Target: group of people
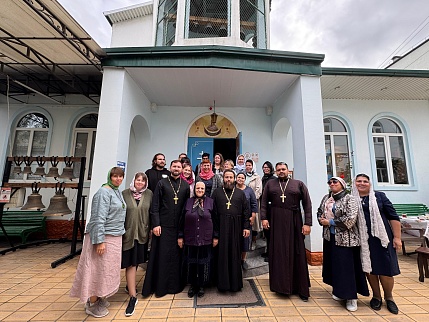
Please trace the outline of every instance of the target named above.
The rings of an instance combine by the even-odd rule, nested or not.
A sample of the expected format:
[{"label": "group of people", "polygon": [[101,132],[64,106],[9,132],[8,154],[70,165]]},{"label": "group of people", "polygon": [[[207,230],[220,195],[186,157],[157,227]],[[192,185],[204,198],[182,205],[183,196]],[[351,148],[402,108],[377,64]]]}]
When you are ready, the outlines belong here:
[{"label": "group of people", "polygon": [[[308,189],[302,181],[290,178],[287,163],[279,162],[274,166],[268,161],[262,165],[263,176],[256,174],[255,163],[239,155],[234,166],[233,160],[226,160],[217,152],[212,165],[209,154],[203,154],[201,162],[193,169],[185,153],[171,162],[169,171],[165,167],[165,155],[159,153],[154,156],[151,170],[136,173],[129,187],[121,193],[118,189],[124,178],[124,170],[115,166],[109,171],[106,182],[93,197],[91,215],[86,227],[82,251],[70,295],[84,301],[86,313],[95,317],[105,317],[108,313],[108,298],[119,290],[121,269],[125,269],[127,285],[126,290],[131,297],[124,314],[131,317],[137,304],[136,273],[138,265],[147,262],[146,274],[142,290],[143,298],[153,294],[158,297],[179,293],[189,284],[188,297],[203,297],[207,286],[212,285],[222,292],[237,292],[243,288],[242,269],[247,269],[246,254],[252,247],[256,235],[263,229],[267,242],[267,250],[264,255],[269,264],[269,282],[271,291],[286,295],[296,294],[304,301],[308,301],[310,283],[304,242],[305,236],[310,234],[312,223],[312,205]],[[346,306],[351,312],[357,309],[357,293],[369,296],[365,273],[374,292],[370,305],[378,311],[383,303],[379,283],[383,288],[387,308],[393,313],[398,310],[392,296],[393,278],[399,271],[395,250],[400,244],[400,229],[395,222],[399,219],[385,194],[372,191],[368,175],[360,174],[356,178],[352,196],[346,192],[346,185],[343,179],[334,177],[329,180],[330,193],[323,198],[317,216],[319,223],[323,225],[324,251],[323,281],[332,286],[333,299],[347,301]],[[150,253],[147,248],[150,240]]]}]

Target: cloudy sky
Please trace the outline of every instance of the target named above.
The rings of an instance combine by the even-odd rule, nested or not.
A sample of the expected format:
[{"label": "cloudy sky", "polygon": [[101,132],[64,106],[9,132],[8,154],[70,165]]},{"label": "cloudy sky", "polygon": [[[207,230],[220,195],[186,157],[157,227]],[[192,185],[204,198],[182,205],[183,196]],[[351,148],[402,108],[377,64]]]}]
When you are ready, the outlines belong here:
[{"label": "cloudy sky", "polygon": [[[384,67],[389,63],[392,56],[402,54],[429,37],[429,0],[273,0],[271,15],[271,49],[277,50],[325,54],[324,67],[351,67],[380,68]],[[145,2],[147,0],[58,0],[97,42],[102,47],[108,47],[110,43],[110,36],[111,28],[104,16],[103,12]]]}]

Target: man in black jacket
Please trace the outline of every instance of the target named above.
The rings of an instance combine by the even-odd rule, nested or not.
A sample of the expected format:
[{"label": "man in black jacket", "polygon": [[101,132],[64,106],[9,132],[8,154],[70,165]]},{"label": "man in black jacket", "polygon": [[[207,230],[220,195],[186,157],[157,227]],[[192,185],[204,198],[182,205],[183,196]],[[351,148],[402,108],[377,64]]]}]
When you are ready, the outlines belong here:
[{"label": "man in black jacket", "polygon": [[153,193],[159,181],[160,180],[164,177],[166,178],[170,175],[170,171],[165,168],[166,163],[164,154],[160,153],[158,153],[153,157],[152,164],[152,168],[147,170],[145,173],[147,175],[148,179],[148,189],[150,189]]}]

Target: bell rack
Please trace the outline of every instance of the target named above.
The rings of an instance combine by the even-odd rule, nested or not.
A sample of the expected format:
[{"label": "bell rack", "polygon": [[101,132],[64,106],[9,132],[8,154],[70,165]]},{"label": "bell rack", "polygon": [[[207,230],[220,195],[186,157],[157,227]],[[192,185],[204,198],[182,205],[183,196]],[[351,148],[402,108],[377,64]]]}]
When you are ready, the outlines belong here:
[{"label": "bell rack", "polygon": [[[78,180],[75,182],[65,182],[62,184],[64,188],[77,189],[76,205],[74,213],[74,219],[72,236],[70,253],[67,255],[51,263],[51,267],[54,268],[81,253],[81,249],[77,249],[77,241],[83,241],[84,229],[84,208],[86,196],[83,196],[83,188],[85,171],[86,157],[54,157],[55,160],[61,162],[71,161],[74,163],[80,163],[79,177],[73,180]],[[11,197],[21,188],[31,188],[35,180],[31,182],[10,182],[11,169],[13,164],[18,161],[23,161],[24,159],[28,162],[44,161],[49,162],[53,157],[7,157],[5,167],[2,184],[2,187],[7,187],[12,188]],[[4,212],[5,203],[0,203],[0,228],[2,229],[3,233],[11,247],[0,251],[0,255],[5,255],[7,252],[14,251],[32,246],[37,246],[44,243],[61,242],[70,241],[65,238],[41,240],[14,246],[7,234],[2,223],[2,219]],[[58,184],[54,182],[38,182],[38,188],[55,188]],[[78,240],[78,232],[83,240]]]}]

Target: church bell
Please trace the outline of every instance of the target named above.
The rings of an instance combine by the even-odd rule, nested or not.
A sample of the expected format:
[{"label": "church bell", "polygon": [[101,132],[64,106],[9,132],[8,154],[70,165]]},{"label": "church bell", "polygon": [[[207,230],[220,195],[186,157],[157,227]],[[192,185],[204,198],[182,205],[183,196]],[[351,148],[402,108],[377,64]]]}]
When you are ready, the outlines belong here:
[{"label": "church bell", "polygon": [[46,177],[51,177],[58,178],[59,176],[59,174],[57,166],[59,162],[58,160],[57,162],[57,157],[50,157],[51,167],[46,175]]},{"label": "church bell", "polygon": [[21,210],[37,210],[41,209],[46,208],[44,204],[42,202],[42,196],[39,194],[40,188],[38,188],[38,184],[39,183],[36,182],[32,183],[32,194],[28,196],[27,201],[25,205],[21,207]]},{"label": "church bell", "polygon": [[71,180],[75,178],[73,171],[72,164],[73,166],[73,161],[71,161],[71,157],[65,157],[65,161],[66,167],[64,167],[62,174],[58,177],[62,179],[67,179]]},{"label": "church bell", "polygon": [[37,167],[35,172],[34,173],[35,176],[45,176],[45,170],[44,166],[45,162],[43,160],[42,162],[42,157],[37,157],[37,161],[38,167]]},{"label": "church bell", "polygon": [[67,204],[67,198],[64,194],[64,192],[65,188],[62,187],[64,183],[57,183],[56,186],[56,191],[54,196],[50,199],[50,203],[48,209],[42,214],[45,216],[61,216],[69,214],[73,213],[72,212],[69,208]]}]

